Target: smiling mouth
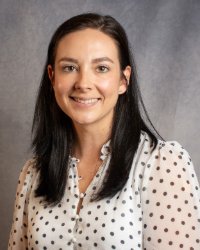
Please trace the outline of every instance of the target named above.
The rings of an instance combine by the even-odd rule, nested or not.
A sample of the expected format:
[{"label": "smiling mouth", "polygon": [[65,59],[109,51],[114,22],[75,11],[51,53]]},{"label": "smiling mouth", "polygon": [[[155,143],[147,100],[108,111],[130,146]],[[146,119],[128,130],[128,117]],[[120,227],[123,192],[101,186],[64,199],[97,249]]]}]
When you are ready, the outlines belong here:
[{"label": "smiling mouth", "polygon": [[96,103],[101,99],[99,98],[87,98],[89,99],[83,98],[71,97],[74,101],[79,103],[86,104],[92,104]]}]

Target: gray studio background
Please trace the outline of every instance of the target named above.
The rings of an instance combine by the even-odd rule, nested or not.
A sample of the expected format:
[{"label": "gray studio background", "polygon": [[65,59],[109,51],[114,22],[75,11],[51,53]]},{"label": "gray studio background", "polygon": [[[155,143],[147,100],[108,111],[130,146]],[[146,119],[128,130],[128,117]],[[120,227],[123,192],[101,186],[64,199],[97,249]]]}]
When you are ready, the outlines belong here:
[{"label": "gray studio background", "polygon": [[26,160],[30,157],[31,153],[29,149],[31,125],[36,94],[45,60],[48,43],[52,34],[59,24],[70,17],[82,12],[95,11],[112,15],[120,21],[126,30],[134,50],[138,71],[139,81],[143,95],[144,102],[155,126],[166,140],[177,140],[188,150],[193,161],[198,178],[200,181],[200,156],[199,152],[200,144],[199,130],[200,118],[199,114],[200,104],[200,1],[184,0],[115,0],[89,1],[79,0],[42,0],[34,0],[30,1],[22,0],[0,0],[0,7],[0,130],[0,249],[6,249],[12,216],[16,186],[20,170]]}]

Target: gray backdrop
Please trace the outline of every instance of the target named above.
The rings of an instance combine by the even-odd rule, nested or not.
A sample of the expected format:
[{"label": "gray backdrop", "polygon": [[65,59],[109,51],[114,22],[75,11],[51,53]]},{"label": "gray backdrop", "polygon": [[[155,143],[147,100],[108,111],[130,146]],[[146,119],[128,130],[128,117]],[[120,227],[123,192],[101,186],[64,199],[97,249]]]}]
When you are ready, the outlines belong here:
[{"label": "gray backdrop", "polygon": [[48,43],[53,32],[60,23],[72,16],[82,12],[95,11],[112,15],[119,20],[126,29],[133,48],[138,68],[139,81],[147,109],[154,124],[163,137],[167,140],[177,140],[188,150],[193,160],[196,172],[200,180],[200,170],[199,166],[200,158],[199,152],[200,142],[199,133],[200,125],[199,109],[200,85],[200,1],[190,0],[104,0],[100,1],[90,0],[41,0],[34,0],[30,1],[22,0],[0,0],[0,80],[0,158],[1,162],[0,183],[0,249],[6,249],[11,222],[16,185],[20,170],[25,161],[30,157],[30,134],[35,98],[45,60]]}]

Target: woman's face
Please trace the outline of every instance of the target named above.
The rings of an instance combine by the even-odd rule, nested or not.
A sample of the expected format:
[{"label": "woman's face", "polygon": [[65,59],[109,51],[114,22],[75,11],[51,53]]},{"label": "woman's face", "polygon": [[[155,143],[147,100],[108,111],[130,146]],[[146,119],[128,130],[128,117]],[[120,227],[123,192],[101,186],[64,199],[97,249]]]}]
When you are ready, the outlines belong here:
[{"label": "woman's face", "polygon": [[[64,113],[68,115],[72,120],[75,126],[83,125],[81,126],[95,125],[101,129],[106,128],[111,126],[114,110],[118,97],[126,91],[127,87],[126,82],[121,73],[117,46],[112,38],[98,30],[88,28],[84,30],[71,33],[62,38],[58,45],[55,60],[55,66],[53,70],[49,64],[48,71],[54,90],[57,103]],[[129,79],[131,70],[128,65],[124,71],[124,73],[127,79]]]}]

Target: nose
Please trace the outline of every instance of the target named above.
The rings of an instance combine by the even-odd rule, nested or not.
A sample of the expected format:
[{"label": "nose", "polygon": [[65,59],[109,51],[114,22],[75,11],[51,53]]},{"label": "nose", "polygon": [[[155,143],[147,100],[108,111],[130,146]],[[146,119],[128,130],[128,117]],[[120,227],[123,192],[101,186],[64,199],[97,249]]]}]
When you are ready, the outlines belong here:
[{"label": "nose", "polygon": [[83,70],[79,71],[79,74],[76,80],[75,85],[75,89],[85,90],[89,90],[92,89],[92,84],[91,73],[87,70]]}]

